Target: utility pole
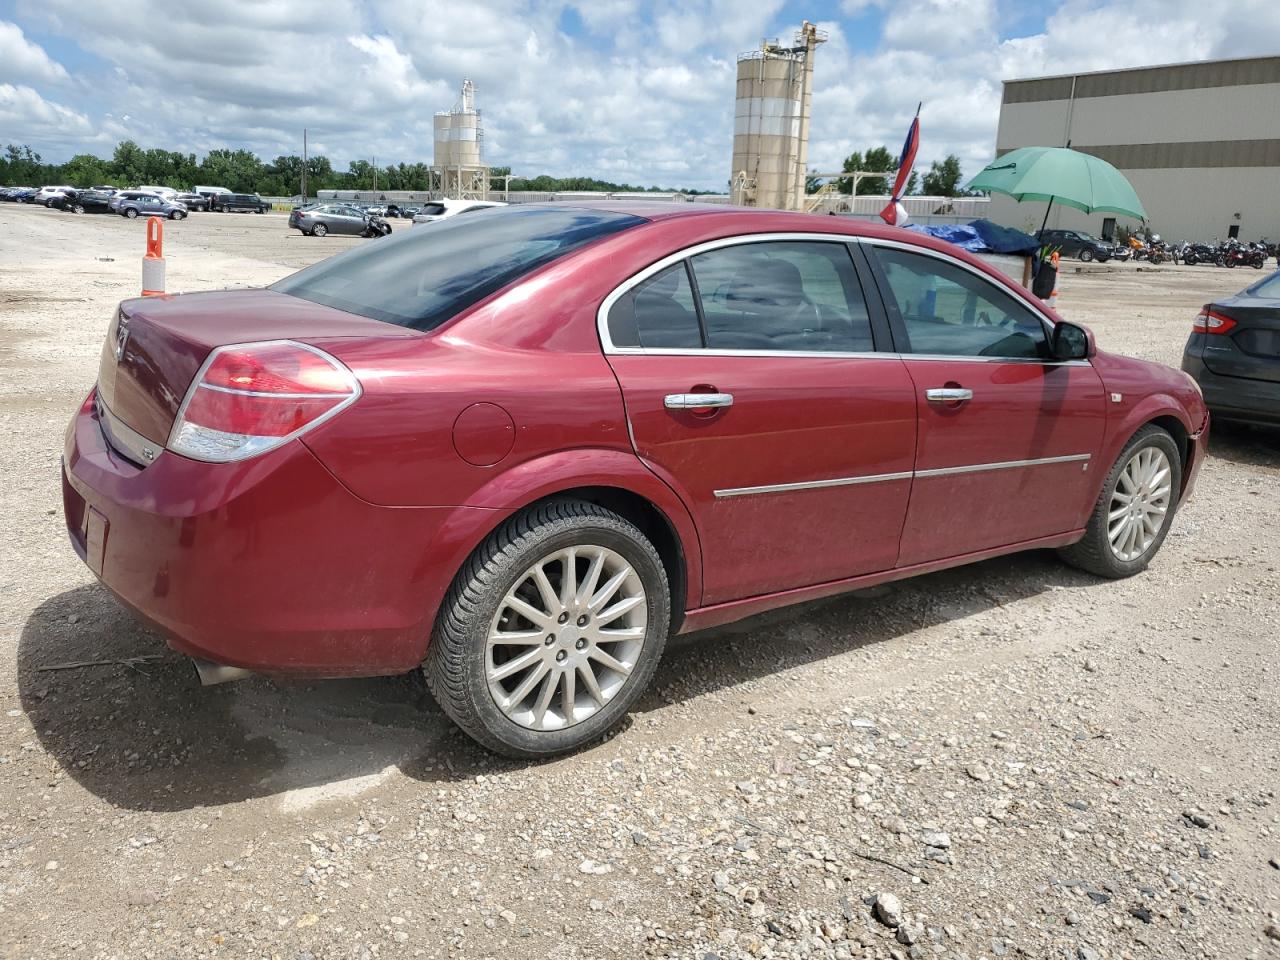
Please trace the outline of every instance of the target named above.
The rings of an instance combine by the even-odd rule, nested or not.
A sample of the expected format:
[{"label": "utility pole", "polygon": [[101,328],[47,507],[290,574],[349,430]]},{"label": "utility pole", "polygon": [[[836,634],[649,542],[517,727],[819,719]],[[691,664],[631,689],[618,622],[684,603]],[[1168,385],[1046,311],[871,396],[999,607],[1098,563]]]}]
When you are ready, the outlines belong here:
[{"label": "utility pole", "polygon": [[373,189],[376,193],[377,189],[377,173],[376,156],[372,157],[373,179]]},{"label": "utility pole", "polygon": [[304,204],[308,197],[307,178],[307,131],[304,127],[303,136],[303,150],[302,161],[301,184],[302,197]]}]

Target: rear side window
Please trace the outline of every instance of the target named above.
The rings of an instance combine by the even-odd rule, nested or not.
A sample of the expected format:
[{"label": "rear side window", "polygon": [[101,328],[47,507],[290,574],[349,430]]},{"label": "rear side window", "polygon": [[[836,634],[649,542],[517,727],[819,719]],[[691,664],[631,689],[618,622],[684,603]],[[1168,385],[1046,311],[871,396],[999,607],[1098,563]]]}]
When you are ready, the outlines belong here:
[{"label": "rear side window", "polygon": [[707,347],[713,349],[819,352],[868,352],[874,349],[866,303],[847,247],[843,243],[796,241],[771,241],[740,244],[699,254],[690,258],[706,323]]},{"label": "rear side window", "polygon": [[608,320],[610,339],[615,346],[654,349],[700,348],[703,344],[694,300],[685,262],[681,261],[642,281],[619,298],[610,310]]},{"label": "rear side window", "polygon": [[643,218],[612,212],[565,207],[498,208],[494,216],[449,218],[432,223],[431,228],[405,231],[317,263],[272,285],[269,289],[359,315],[422,331],[432,329],[515,280],[594,241],[647,222]]}]

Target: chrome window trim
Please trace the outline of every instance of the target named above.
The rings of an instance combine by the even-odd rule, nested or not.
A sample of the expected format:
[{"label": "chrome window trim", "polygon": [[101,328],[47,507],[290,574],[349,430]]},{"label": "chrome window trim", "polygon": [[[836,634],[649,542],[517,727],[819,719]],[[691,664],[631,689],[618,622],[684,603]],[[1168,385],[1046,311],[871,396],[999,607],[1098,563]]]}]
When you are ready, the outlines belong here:
[{"label": "chrome window trim", "polygon": [[973,464],[949,467],[811,481],[733,488],[717,489],[712,492],[716,499],[726,499],[745,496],[789,492],[891,481],[905,479],[926,478],[1078,462],[1089,463],[1092,454],[1072,454],[1052,457]]},{"label": "chrome window trim", "polygon": [[730,246],[766,242],[821,242],[842,245],[859,242],[859,237],[853,235],[791,231],[737,235],[703,242],[678,250],[649,265],[622,282],[605,297],[597,311],[597,331],[605,354],[701,355],[794,356],[864,356],[881,354],[828,352],[824,351],[764,351],[738,350],[728,351],[705,348],[666,348],[618,347],[613,344],[608,328],[608,314],[618,300],[641,282],[675,264],[702,253]]},{"label": "chrome window trim", "polygon": [[597,331],[605,355],[667,356],[771,357],[776,358],[886,359],[990,363],[1016,363],[1046,366],[1091,366],[1090,360],[1051,360],[1032,358],[983,357],[956,355],[904,354],[893,351],[796,351],[730,349],[705,347],[687,348],[663,348],[625,347],[613,345],[608,328],[608,313],[618,300],[643,281],[677,263],[703,252],[746,243],[788,241],[881,245],[934,257],[962,268],[1013,297],[1042,322],[1047,340],[1052,334],[1053,322],[1019,292],[1000,287],[990,276],[959,259],[942,252],[900,241],[839,234],[799,232],[776,232],[732,236],[703,242],[681,249],[649,265],[622,282],[605,297],[597,311]]}]

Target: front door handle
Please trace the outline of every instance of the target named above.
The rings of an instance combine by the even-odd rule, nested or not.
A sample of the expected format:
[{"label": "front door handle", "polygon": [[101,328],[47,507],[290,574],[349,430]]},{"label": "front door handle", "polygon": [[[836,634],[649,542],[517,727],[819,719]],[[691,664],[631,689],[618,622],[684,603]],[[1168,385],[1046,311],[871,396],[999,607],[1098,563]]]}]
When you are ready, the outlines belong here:
[{"label": "front door handle", "polygon": [[966,388],[930,388],[925,391],[926,399],[931,402],[963,402],[973,399],[973,390]]},{"label": "front door handle", "polygon": [[732,406],[734,399],[733,395],[728,393],[686,393],[665,395],[664,405],[667,409],[676,410],[698,410],[710,408],[726,408]]}]

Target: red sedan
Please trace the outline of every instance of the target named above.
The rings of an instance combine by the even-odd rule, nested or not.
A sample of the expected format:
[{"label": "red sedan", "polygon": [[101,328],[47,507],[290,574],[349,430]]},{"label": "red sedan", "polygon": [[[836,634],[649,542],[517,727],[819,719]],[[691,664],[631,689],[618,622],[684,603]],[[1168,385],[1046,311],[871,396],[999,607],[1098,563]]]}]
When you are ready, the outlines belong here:
[{"label": "red sedan", "polygon": [[1108,578],[1141,572],[1156,553],[1205,456],[1209,418],[1196,385],[1184,372],[1098,351],[1090,335],[972,256],[916,233],[837,218],[692,205],[558,203],[482,211],[343,253],[262,289],[124,301],[105,341],[97,384],[68,428],[63,467],[65,514],[74,547],[104,584],[215,680],[247,673],[320,677],[391,674],[421,667],[445,711],[488,748],[526,758],[571,750],[606,733],[652,678],[668,635],[724,623],[772,608],[1029,548],[1058,548],[1067,561]]}]

